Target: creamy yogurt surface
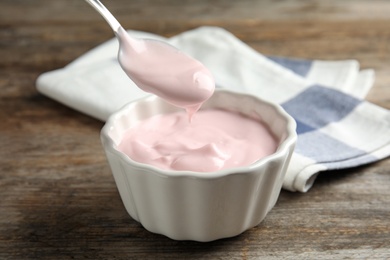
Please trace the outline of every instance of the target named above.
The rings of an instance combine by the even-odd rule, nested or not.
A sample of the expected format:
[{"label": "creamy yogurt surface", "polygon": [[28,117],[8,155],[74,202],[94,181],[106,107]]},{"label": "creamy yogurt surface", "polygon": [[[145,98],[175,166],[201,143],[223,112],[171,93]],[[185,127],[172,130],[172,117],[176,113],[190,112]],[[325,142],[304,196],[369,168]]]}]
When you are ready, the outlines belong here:
[{"label": "creamy yogurt surface", "polygon": [[260,159],[275,152],[277,145],[276,140],[267,128],[260,122],[237,113],[214,109],[198,111],[189,124],[187,113],[179,112],[154,116],[138,123],[126,131],[122,140],[117,149],[135,161],[155,166],[161,169],[183,171],[210,172],[230,168],[250,165]]}]

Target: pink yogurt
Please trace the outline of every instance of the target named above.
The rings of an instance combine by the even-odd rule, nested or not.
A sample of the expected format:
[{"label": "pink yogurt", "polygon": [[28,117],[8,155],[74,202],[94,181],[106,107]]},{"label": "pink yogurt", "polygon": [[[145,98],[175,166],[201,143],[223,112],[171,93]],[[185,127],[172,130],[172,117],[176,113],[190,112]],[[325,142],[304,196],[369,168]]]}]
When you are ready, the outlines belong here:
[{"label": "pink yogurt", "polygon": [[275,152],[277,144],[275,139],[266,126],[258,121],[234,112],[215,109],[198,111],[189,124],[187,115],[183,112],[178,112],[154,116],[139,123],[128,129],[119,145],[118,149],[135,161],[155,166],[161,169],[184,171],[209,172],[235,167],[247,166],[262,158]]},{"label": "pink yogurt", "polygon": [[190,118],[213,93],[215,89],[215,83],[212,74],[203,64],[171,46],[162,42],[151,40],[140,40],[130,37],[123,28],[119,28],[117,35],[120,40],[121,47],[118,57],[122,68],[138,87],[147,92],[155,94],[173,105],[186,109]]}]

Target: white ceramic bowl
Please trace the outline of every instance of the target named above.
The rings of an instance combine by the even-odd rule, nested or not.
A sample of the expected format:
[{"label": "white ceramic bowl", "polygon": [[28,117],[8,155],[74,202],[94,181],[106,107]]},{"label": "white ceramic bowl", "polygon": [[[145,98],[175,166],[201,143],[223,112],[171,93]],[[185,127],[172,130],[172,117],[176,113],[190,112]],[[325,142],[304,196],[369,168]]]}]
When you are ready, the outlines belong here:
[{"label": "white ceramic bowl", "polygon": [[200,172],[162,170],[150,165],[139,163],[132,160],[126,155],[116,149],[125,131],[136,122],[157,114],[174,112],[179,110],[154,95],[128,104],[110,117],[101,131],[101,139],[117,186],[125,208],[132,218],[139,222],[149,231],[167,236],[173,239],[180,240],[210,241],[223,238],[235,236],[260,223],[275,204],[280,193],[284,176],[296,141],[295,122],[280,106],[263,101],[253,96],[218,90],[201,108],[220,108],[232,111],[237,111],[263,121],[275,136],[279,144],[276,152],[271,155],[261,159],[249,166],[222,170],[208,173]]}]

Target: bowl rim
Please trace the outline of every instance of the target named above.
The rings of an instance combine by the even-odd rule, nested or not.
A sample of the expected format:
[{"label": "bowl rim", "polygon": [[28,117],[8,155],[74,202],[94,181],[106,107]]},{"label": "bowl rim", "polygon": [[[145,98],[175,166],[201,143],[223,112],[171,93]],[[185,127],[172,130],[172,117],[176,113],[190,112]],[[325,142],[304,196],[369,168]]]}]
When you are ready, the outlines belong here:
[{"label": "bowl rim", "polygon": [[150,95],[131,101],[109,116],[100,133],[101,140],[105,150],[108,149],[123,161],[135,168],[137,168],[167,177],[189,177],[203,179],[212,179],[230,175],[240,174],[249,172],[256,168],[262,167],[269,162],[276,160],[288,154],[290,147],[295,145],[297,138],[296,127],[296,123],[294,119],[279,105],[250,94],[221,89],[216,89],[214,95],[217,93],[226,93],[256,100],[261,102],[271,107],[287,121],[287,134],[286,139],[279,144],[275,152],[258,160],[250,165],[230,168],[211,172],[182,171],[161,169],[155,166],[135,161],[125,154],[116,149],[115,141],[109,136],[109,132],[116,120],[123,115],[130,109],[140,102],[148,103],[160,99],[158,96]]}]

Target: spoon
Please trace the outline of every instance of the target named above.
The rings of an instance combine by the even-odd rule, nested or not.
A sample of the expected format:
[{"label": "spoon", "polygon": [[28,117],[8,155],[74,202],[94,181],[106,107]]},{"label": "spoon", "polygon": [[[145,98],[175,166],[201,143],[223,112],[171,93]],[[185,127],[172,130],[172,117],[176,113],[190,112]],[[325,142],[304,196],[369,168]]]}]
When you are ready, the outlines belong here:
[{"label": "spoon", "polygon": [[118,60],[122,68],[132,81],[141,89],[147,92],[152,93],[162,98],[173,105],[186,109],[190,118],[213,93],[215,88],[215,83],[212,75],[208,69],[202,64],[174,47],[164,42],[150,39],[138,39],[130,36],[117,20],[99,0],[85,0],[92,6],[102,15],[111,27],[119,41],[119,46]]}]

